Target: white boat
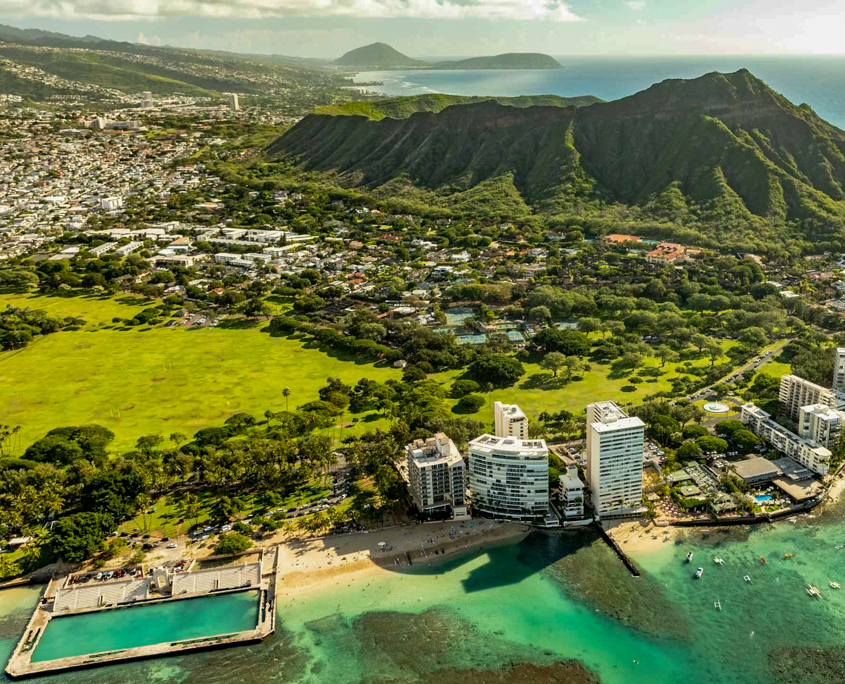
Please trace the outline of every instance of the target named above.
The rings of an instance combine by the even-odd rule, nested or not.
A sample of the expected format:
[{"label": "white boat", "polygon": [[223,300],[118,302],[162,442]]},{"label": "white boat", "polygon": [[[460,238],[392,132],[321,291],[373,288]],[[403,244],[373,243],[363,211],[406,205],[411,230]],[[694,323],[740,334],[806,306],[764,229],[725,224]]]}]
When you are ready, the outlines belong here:
[{"label": "white boat", "polygon": [[842,586],[838,583],[833,581],[829,581],[829,586],[834,589],[840,589],[841,587]]},{"label": "white boat", "polygon": [[714,602],[714,606],[716,609],[721,611],[722,608],[721,603],[718,599]]},{"label": "white boat", "polygon": [[714,563],[721,565],[725,564],[724,563],[724,560],[720,558],[714,558]]},{"label": "white boat", "polygon": [[686,563],[690,563],[692,561],[693,557],[693,552],[689,552],[686,557]]},{"label": "white boat", "polygon": [[751,581],[751,577],[749,575],[745,575],[744,578],[745,581],[750,583]]},{"label": "white boat", "polygon": [[808,585],[807,591],[808,595],[813,596],[820,598],[822,598],[822,597],[818,589],[812,585]]},{"label": "white boat", "polygon": [[696,572],[694,576],[697,579],[701,577],[703,575],[704,569],[703,567],[699,567]]}]

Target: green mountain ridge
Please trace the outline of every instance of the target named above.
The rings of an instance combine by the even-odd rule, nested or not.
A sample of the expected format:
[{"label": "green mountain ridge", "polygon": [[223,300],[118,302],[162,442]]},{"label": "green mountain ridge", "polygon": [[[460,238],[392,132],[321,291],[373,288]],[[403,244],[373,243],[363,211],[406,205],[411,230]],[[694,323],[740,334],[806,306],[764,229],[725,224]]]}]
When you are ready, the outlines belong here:
[{"label": "green mountain ridge", "polygon": [[449,106],[470,104],[479,102],[494,101],[504,105],[520,108],[533,106],[578,107],[603,102],[600,98],[592,96],[584,96],[568,98],[554,95],[503,97],[465,96],[441,94],[423,94],[375,101],[358,101],[336,105],[327,105],[315,109],[314,114],[336,116],[363,116],[371,120],[380,120],[386,118],[402,119],[418,112],[439,112]]},{"label": "green mountain ridge", "polygon": [[410,58],[385,43],[375,43],[349,51],[335,61],[336,65],[351,67],[362,67],[386,69],[397,68],[411,68],[428,66],[428,63]]},{"label": "green mountain ridge", "polygon": [[453,61],[444,61],[433,64],[430,69],[439,70],[468,70],[491,69],[562,69],[562,65],[553,58],[547,55],[539,53],[507,53],[499,55],[486,57],[478,57]]},{"label": "green mountain ridge", "polygon": [[383,197],[395,193],[452,208],[482,183],[495,184],[503,197],[519,197],[503,207],[564,216],[600,212],[615,204],[635,207],[648,219],[696,225],[696,229],[717,240],[744,234],[820,240],[845,234],[845,133],[818,117],[807,105],[795,106],[746,70],[730,74],[712,73],[690,81],[668,80],[624,99],[581,107],[530,106],[519,108],[492,101],[452,105],[435,112],[418,111],[403,119],[310,114],[267,149],[269,158],[295,160],[304,170],[328,173],[335,184],[363,188]]}]

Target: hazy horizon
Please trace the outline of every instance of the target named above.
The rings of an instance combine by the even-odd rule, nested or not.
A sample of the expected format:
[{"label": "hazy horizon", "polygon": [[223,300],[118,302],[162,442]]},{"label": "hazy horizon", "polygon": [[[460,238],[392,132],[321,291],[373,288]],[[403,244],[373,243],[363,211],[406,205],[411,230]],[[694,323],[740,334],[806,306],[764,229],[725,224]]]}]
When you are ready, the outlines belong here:
[{"label": "hazy horizon", "polygon": [[845,54],[841,36],[845,27],[845,13],[840,0],[807,0],[800,6],[780,0],[713,0],[703,3],[680,3],[672,0],[570,0],[277,0],[63,0],[3,0],[0,22],[19,28],[36,28],[80,36],[91,35],[114,40],[188,48],[333,59],[356,47],[382,41],[411,56],[458,58],[507,52],[540,52],[563,57],[593,56],[622,57],[785,55],[839,56]]}]

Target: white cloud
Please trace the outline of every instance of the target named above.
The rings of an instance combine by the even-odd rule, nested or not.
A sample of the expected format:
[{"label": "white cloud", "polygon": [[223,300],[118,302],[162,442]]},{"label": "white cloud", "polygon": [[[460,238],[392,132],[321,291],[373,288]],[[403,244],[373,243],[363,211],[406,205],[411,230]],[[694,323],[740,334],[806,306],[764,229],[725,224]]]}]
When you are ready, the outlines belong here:
[{"label": "white cloud", "polygon": [[631,10],[638,11],[644,9],[646,6],[646,2],[643,0],[627,0],[624,4],[628,6]]},{"label": "white cloud", "polygon": [[157,46],[161,46],[163,43],[162,39],[158,36],[146,36],[143,32],[139,32],[136,39],[137,43],[145,45]]},{"label": "white cloud", "polygon": [[390,18],[399,17],[444,19],[461,18],[528,20],[540,19],[557,22],[568,22],[581,20],[563,0],[2,0],[4,14],[20,13],[30,16],[58,18],[87,18],[104,20],[153,19],[178,16],[191,16],[215,18],[264,18],[306,16],[345,16],[359,18]]}]

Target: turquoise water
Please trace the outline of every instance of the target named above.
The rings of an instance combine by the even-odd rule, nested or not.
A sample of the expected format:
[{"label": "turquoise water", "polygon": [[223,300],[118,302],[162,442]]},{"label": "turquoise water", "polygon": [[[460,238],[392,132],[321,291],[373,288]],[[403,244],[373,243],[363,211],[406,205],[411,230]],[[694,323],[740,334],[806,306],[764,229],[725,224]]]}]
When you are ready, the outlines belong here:
[{"label": "turquoise water", "polygon": [[33,654],[32,661],[38,662],[73,656],[236,632],[255,629],[258,619],[258,605],[257,592],[242,592],[232,594],[154,604],[74,616],[58,617],[50,621]]},{"label": "turquoise water", "polygon": [[754,56],[698,56],[675,58],[608,58],[561,57],[557,59],[567,68],[559,70],[418,71],[362,72],[355,78],[360,82],[382,81],[384,86],[367,88],[390,95],[409,95],[433,92],[467,95],[499,95],[504,96],[554,94],[564,96],[594,95],[606,100],[618,99],[642,90],[666,78],[693,78],[712,71],[730,72],[746,68],[797,104],[807,102],[824,118],[838,126],[845,127],[845,58],[840,56],[823,57],[813,56],[766,57]]},{"label": "turquoise water", "polygon": [[[363,577],[338,578],[333,585],[298,594],[278,595],[277,635],[260,645],[115,666],[51,677],[58,684],[126,684],[151,681],[184,684],[423,684],[586,683],[623,684],[842,684],[845,663],[845,590],[830,589],[828,581],[845,582],[845,534],[845,505],[841,503],[822,515],[771,525],[682,532],[678,542],[657,543],[655,550],[634,555],[644,575],[633,579],[606,545],[585,533],[555,534],[535,533],[523,542],[480,550],[441,564]],[[0,593],[0,657],[10,652],[39,596],[37,592],[25,594]],[[820,588],[822,600],[806,595],[808,583]],[[572,661],[582,664],[586,670],[560,672]],[[701,580],[691,577],[697,566],[706,568]],[[695,553],[691,565],[683,561],[689,551]],[[91,636],[75,634],[75,639],[88,643]],[[514,667],[531,667],[530,672],[515,672]],[[713,563],[714,556],[725,560],[723,567]]]}]

